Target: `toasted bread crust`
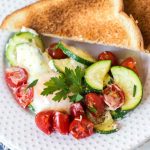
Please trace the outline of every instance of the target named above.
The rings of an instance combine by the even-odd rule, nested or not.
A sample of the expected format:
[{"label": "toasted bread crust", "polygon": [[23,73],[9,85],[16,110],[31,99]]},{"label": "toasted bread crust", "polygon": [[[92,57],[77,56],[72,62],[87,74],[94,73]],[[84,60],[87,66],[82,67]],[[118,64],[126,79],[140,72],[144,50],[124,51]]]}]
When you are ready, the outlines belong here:
[{"label": "toasted bread crust", "polygon": [[108,1],[102,0],[44,0],[33,4],[17,11],[10,15],[6,17],[1,26],[2,29],[19,30],[23,26],[34,29],[40,33],[50,36],[57,36],[65,38],[69,38],[74,40],[83,41],[94,43],[106,44],[123,47],[136,49],[141,50],[143,49],[143,40],[140,32],[137,26],[133,20],[126,15],[123,11],[123,0],[106,0]]},{"label": "toasted bread crust", "polygon": [[150,1],[148,0],[142,1],[144,0],[124,0],[125,6],[125,11],[126,11],[128,15],[132,15],[134,18],[135,19],[137,20],[139,28],[140,28],[144,39],[144,43],[145,49],[149,49],[150,45]]}]

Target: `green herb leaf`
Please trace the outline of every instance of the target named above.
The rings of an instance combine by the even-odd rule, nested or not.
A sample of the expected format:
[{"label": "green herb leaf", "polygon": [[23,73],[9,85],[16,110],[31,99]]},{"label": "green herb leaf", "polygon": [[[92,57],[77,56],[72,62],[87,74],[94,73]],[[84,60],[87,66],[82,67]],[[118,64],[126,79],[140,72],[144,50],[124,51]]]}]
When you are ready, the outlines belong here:
[{"label": "green herb leaf", "polygon": [[[70,101],[75,102],[82,100],[83,98],[81,94],[83,92],[82,79],[84,75],[84,70],[79,67],[78,67],[74,70],[72,70],[68,68],[65,68],[65,72],[58,77],[54,77],[52,78],[44,84],[46,87],[41,94],[42,95],[46,96],[55,92],[55,96],[53,98],[54,101],[59,101],[68,97],[70,98]],[[67,96],[71,93],[72,96]]]},{"label": "green herb leaf", "polygon": [[29,103],[28,108],[29,110],[34,113],[35,111],[34,107],[30,104]]},{"label": "green herb leaf", "polygon": [[88,107],[88,108],[91,112],[96,113],[97,111],[95,107]]},{"label": "green herb leaf", "polygon": [[58,102],[62,99],[66,99],[67,97],[68,91],[66,90],[67,91],[63,90],[59,90],[61,91],[57,92],[53,98],[54,101],[58,101]]},{"label": "green herb leaf", "polygon": [[83,98],[83,96],[79,94],[71,96],[69,96],[71,102],[78,102],[82,100]]},{"label": "green herb leaf", "polygon": [[133,97],[135,97],[136,93],[137,87],[138,86],[134,85],[133,90]]},{"label": "green herb leaf", "polygon": [[37,84],[38,80],[37,78],[36,80],[35,80],[27,86],[27,89],[33,87]]},{"label": "green herb leaf", "polygon": [[64,92],[68,94],[69,90],[68,92],[68,88],[65,82],[65,80],[64,75],[62,75],[58,77],[54,77],[49,80],[49,81],[44,84],[46,86],[47,86],[43,91],[41,94],[41,95],[45,96],[49,96],[47,95],[52,94],[56,91],[60,91],[61,90],[66,91]]}]

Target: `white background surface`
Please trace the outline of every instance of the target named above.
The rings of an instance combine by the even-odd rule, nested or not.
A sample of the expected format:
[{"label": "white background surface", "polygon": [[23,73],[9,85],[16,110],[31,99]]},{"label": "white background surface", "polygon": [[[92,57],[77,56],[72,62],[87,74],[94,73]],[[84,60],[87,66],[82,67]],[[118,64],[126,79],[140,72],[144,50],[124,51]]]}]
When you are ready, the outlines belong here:
[{"label": "white background surface", "polygon": [[[97,135],[93,136],[89,139],[84,140],[80,141],[77,141],[70,137],[64,137],[57,135],[52,135],[52,138],[50,138],[40,132],[35,126],[34,121],[34,117],[21,109],[18,105],[15,104],[12,97],[9,93],[8,89],[3,81],[3,56],[2,51],[7,40],[8,34],[4,33],[5,32],[0,32],[0,51],[1,49],[0,58],[0,87],[2,88],[0,91],[0,139],[6,144],[14,149],[25,150],[37,150],[58,149],[56,150],[63,149],[67,150],[72,149],[97,149],[106,150],[111,148],[111,150],[124,150],[131,149],[145,141],[147,141],[150,136],[150,99],[147,99],[147,95],[150,95],[150,85],[147,84],[150,83],[150,79],[146,78],[147,81],[145,87],[145,91],[144,101],[129,117],[120,122],[123,126],[121,130],[117,133],[113,134],[109,136],[105,135]],[[9,14],[10,12],[14,10],[30,3],[35,0],[0,0],[0,23],[5,15]],[[140,150],[150,150],[150,143],[148,143],[138,149]],[[146,71],[149,66],[146,65]],[[150,78],[150,73],[149,76]],[[8,127],[9,124],[9,129]]]}]

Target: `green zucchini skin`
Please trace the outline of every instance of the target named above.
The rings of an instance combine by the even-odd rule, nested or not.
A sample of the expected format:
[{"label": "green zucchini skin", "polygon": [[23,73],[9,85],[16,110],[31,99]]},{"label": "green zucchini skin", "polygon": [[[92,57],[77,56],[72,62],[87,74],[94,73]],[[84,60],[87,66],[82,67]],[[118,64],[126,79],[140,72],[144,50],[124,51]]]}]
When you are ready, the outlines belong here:
[{"label": "green zucchini skin", "polygon": [[67,58],[63,59],[53,59],[48,62],[50,63],[48,63],[50,68],[55,71],[60,73],[64,73],[65,72],[65,68],[68,68],[74,70],[77,68],[75,67],[79,67],[83,69],[87,68],[86,67],[85,65],[78,62],[70,58]]},{"label": "green zucchini skin", "polygon": [[16,64],[16,55],[15,57],[16,47],[17,45],[23,43],[28,43],[32,44],[41,50],[42,53],[44,50],[44,44],[40,36],[38,35],[36,35],[30,32],[19,32],[15,34],[10,38],[10,39],[8,43],[7,42],[6,50],[5,54],[7,59],[10,64],[10,65],[15,66]]},{"label": "green zucchini skin", "polygon": [[110,69],[111,65],[111,61],[109,60],[103,60],[99,61],[93,64],[86,69],[85,74],[85,80],[87,85],[92,89],[97,90],[101,90],[99,91],[103,90],[103,89],[105,85],[104,84],[104,79],[105,77],[108,73]]},{"label": "green zucchini skin", "polygon": [[[122,111],[129,111],[134,109],[140,104],[143,94],[143,87],[141,82],[137,74],[132,70],[122,66],[115,66],[111,68],[111,72],[113,76],[114,80],[114,84],[115,83],[124,91],[125,97],[125,102],[123,106],[121,108]],[[134,96],[133,92],[134,94],[134,86],[136,86],[136,91]]]},{"label": "green zucchini skin", "polygon": [[[74,54],[71,50],[71,47],[69,50],[69,46],[67,49],[67,45],[66,47],[61,41],[59,44],[58,42],[58,47],[69,57],[75,60],[76,60],[76,61],[88,66],[94,63],[96,60],[93,59],[93,60],[90,59],[89,61],[88,58],[84,58],[82,55],[78,55]],[[90,55],[89,56],[90,58]]]},{"label": "green zucchini skin", "polygon": [[94,125],[94,130],[96,133],[105,134],[110,134],[118,131],[118,123],[117,125],[116,121],[114,121],[111,115],[110,111],[106,111],[104,117],[105,117],[103,121],[104,122],[99,123]]},{"label": "green zucchini skin", "polygon": [[116,120],[117,119],[122,118],[120,119],[124,118],[127,113],[131,111],[123,111],[120,109],[118,109],[114,111],[111,111],[112,118]]},{"label": "green zucchini skin", "polygon": [[99,94],[102,93],[102,90],[97,90],[92,88],[86,83],[85,78],[83,82],[84,82],[84,92],[83,93],[84,95],[90,93],[95,93]]},{"label": "green zucchini skin", "polygon": [[118,129],[116,129],[108,131],[101,131],[94,129],[95,134],[96,133],[103,134],[109,134],[114,133],[118,131]]}]

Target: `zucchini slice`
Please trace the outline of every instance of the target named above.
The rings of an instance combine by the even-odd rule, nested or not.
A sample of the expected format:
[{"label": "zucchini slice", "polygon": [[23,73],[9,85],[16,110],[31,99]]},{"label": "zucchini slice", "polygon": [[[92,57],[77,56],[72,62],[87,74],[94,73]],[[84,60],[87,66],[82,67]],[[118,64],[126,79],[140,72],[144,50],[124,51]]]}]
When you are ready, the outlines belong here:
[{"label": "zucchini slice", "polygon": [[90,65],[94,63],[95,61],[96,63],[96,59],[94,59],[91,55],[86,52],[81,50],[81,49],[70,46],[67,45],[61,42],[58,43],[58,48],[59,48],[69,57],[75,60],[80,63],[87,65]]},{"label": "zucchini slice", "polygon": [[122,111],[126,111],[131,110],[137,107],[137,106],[141,101],[143,92],[143,88],[140,80],[137,74],[133,71],[125,67],[119,66],[115,66],[111,68],[111,72],[113,76],[114,80],[115,83],[124,91],[125,95],[125,102],[123,106],[121,108]]},{"label": "zucchini slice", "polygon": [[49,66],[52,70],[63,73],[65,72],[65,69],[66,67],[74,70],[74,68],[75,70],[77,66],[82,67],[80,68],[84,69],[87,67],[85,65],[78,62],[70,58],[65,58],[67,59],[54,59],[49,61]]},{"label": "zucchini slice", "polygon": [[14,34],[10,40],[9,41],[6,47],[6,57],[10,64],[10,65],[15,66],[16,64],[16,45],[20,44],[21,43],[30,43],[37,47],[42,51],[44,51],[44,45],[42,40],[39,35],[36,35],[30,32],[19,32],[15,34]]},{"label": "zucchini slice", "polygon": [[111,115],[109,111],[108,110],[105,114],[105,118],[103,122],[94,126],[95,133],[96,132],[102,134],[108,134],[118,131],[118,124],[113,120]]},{"label": "zucchini slice", "polygon": [[124,118],[124,116],[130,111],[124,111],[120,109],[118,109],[114,111],[111,111],[111,116],[112,114],[113,119]]},{"label": "zucchini slice", "polygon": [[45,73],[49,71],[49,69],[48,65],[44,60],[43,56],[40,51],[39,48],[38,48],[34,46],[30,43],[23,43],[16,45],[15,55],[16,59],[15,61],[16,61],[15,63],[16,65],[24,68],[28,71],[29,75],[29,79],[31,77],[33,77],[37,74]]},{"label": "zucchini slice", "polygon": [[86,69],[85,74],[85,80],[89,87],[93,88],[91,89],[99,90],[103,90],[104,84],[104,79],[106,75],[109,71],[111,66],[111,61],[109,60],[102,60],[100,61],[99,61],[93,64],[89,67]]}]

